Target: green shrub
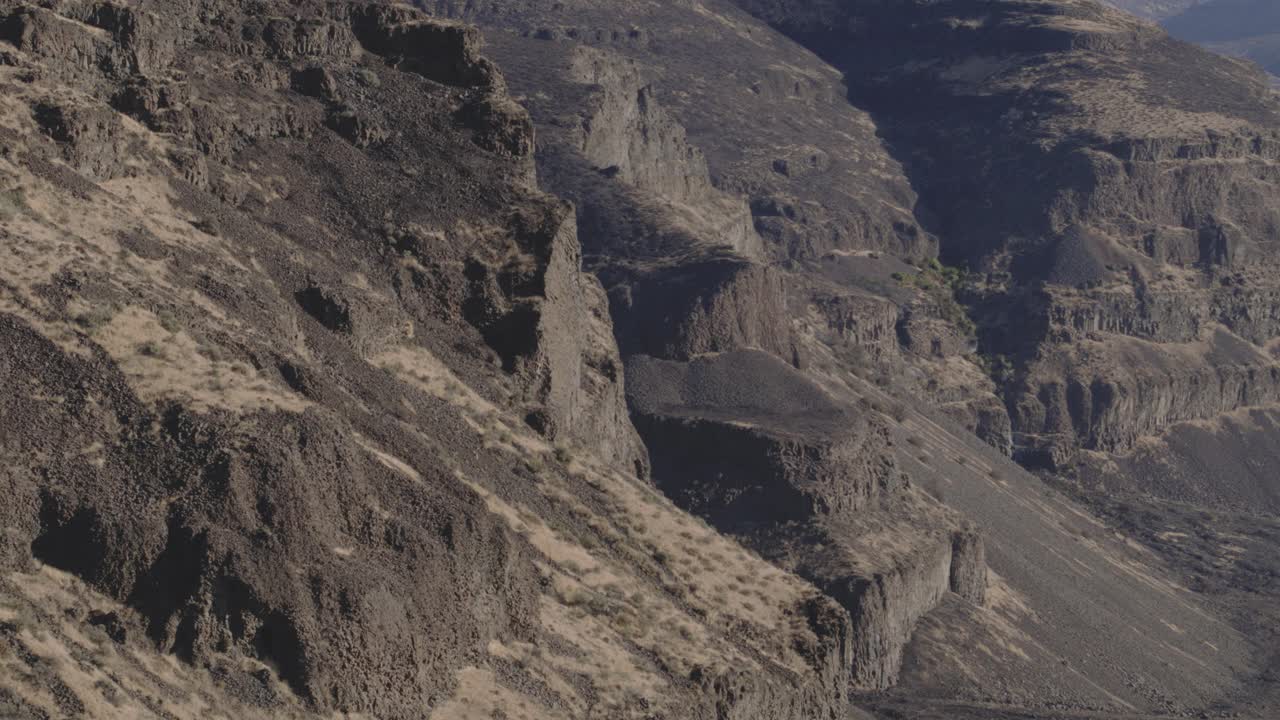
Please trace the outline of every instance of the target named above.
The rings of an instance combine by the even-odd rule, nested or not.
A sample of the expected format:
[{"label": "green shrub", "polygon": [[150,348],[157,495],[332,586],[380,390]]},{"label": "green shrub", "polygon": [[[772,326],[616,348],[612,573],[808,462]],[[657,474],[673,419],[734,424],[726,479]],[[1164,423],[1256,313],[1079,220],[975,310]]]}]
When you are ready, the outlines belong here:
[{"label": "green shrub", "polygon": [[956,326],[966,335],[973,335],[976,328],[964,309],[956,299],[956,294],[962,290],[968,279],[968,273],[962,269],[943,265],[935,258],[926,262],[919,273],[908,275],[900,272],[892,274],[892,278],[904,287],[916,287],[929,295],[942,319]]}]

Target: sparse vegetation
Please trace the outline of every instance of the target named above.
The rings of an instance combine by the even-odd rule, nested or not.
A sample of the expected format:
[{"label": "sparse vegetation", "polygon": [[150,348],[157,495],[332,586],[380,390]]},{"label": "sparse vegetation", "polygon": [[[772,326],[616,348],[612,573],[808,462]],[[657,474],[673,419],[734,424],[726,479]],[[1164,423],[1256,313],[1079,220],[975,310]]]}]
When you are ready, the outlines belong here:
[{"label": "sparse vegetation", "polygon": [[27,203],[24,190],[19,187],[0,191],[0,222],[8,222],[29,211],[29,207]]},{"label": "sparse vegetation", "polygon": [[894,401],[890,406],[889,411],[894,420],[900,423],[905,421],[908,415],[908,410],[906,405],[901,401]]},{"label": "sparse vegetation", "polygon": [[163,347],[158,343],[154,341],[146,341],[137,346],[138,353],[146,357],[163,358],[165,354]]},{"label": "sparse vegetation", "polygon": [[74,322],[78,325],[86,330],[91,332],[100,328],[110,322],[116,312],[115,307],[99,306],[79,314],[74,317]]},{"label": "sparse vegetation", "polygon": [[83,631],[87,638],[96,646],[100,648],[108,646],[112,643],[111,639],[105,630],[99,626],[90,624],[83,627]]},{"label": "sparse vegetation", "polygon": [[168,333],[175,334],[181,332],[184,328],[183,322],[171,310],[161,310],[157,315],[158,322]]},{"label": "sparse vegetation", "polygon": [[932,258],[920,264],[920,272],[912,274],[897,272],[891,277],[901,286],[919,289],[928,295],[939,318],[954,326],[967,335],[973,335],[976,331],[976,327],[961,304],[957,301],[957,296],[968,280],[967,272],[959,268],[942,265],[936,258]]}]

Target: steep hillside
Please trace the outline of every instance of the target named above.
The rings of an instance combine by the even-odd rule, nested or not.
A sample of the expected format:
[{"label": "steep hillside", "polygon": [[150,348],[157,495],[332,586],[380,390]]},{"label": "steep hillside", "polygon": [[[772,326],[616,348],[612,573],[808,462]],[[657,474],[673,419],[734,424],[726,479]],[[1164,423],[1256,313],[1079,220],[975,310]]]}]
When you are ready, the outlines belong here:
[{"label": "steep hillside", "polygon": [[1162,24],[1173,35],[1191,41],[1200,43],[1219,52],[1252,60],[1273,74],[1280,74],[1280,9],[1274,3],[1257,0],[1210,0],[1187,8],[1164,19]]},{"label": "steep hillside", "polygon": [[1276,4],[1266,0],[1107,0],[1110,5],[1161,23],[1166,30],[1175,37],[1200,44],[1216,52],[1253,61],[1273,75],[1273,83],[1279,82],[1274,76],[1280,75],[1280,17]]},{"label": "steep hillside", "polygon": [[8,380],[0,397],[0,538],[0,699],[8,717],[206,716],[207,707],[239,717],[342,712],[378,717],[837,717],[850,673],[848,616],[805,581],[781,572],[680,511],[640,478],[648,462],[624,408],[620,364],[600,285],[582,271],[574,213],[533,186],[533,127],[479,47],[479,33],[391,3],[294,3],[286,17],[262,2],[0,3],[0,174],[0,375]]},{"label": "steep hillside", "polygon": [[748,720],[932,717],[1111,718],[1268,715],[1275,707],[1279,492],[1270,473],[1280,399],[1277,170],[1280,106],[1258,70],[1169,38],[1153,25],[1085,0],[559,0],[263,3],[252,0],[0,0],[0,378],[0,494],[0,716],[304,717]]},{"label": "steep hillside", "polygon": [[[1062,706],[1124,713],[1205,708],[1257,669],[1251,643],[1199,605],[1160,557],[1103,530],[1085,511],[999,456],[1072,467],[1081,447],[1119,453],[1132,438],[1169,428],[1176,419],[1119,401],[1092,436],[1038,425],[1032,402],[1050,405],[1044,416],[1068,418],[1068,403],[1040,390],[1055,379],[1066,385],[1113,362],[1173,395],[1189,351],[1177,345],[1127,357],[1131,336],[1154,346],[1185,321],[1181,305],[1161,310],[1156,301],[1211,304],[1221,294],[1198,253],[1202,225],[1270,228],[1270,158],[1263,139],[1277,114],[1264,81],[1248,68],[1170,40],[1153,27],[1088,3],[742,3],[820,56],[805,55],[725,2],[638,5],[529,1],[492,7],[427,2],[433,12],[480,23],[538,127],[540,182],[576,203],[588,261],[606,286],[627,372],[633,417],[651,452],[654,481],[680,504],[829,592],[876,643],[854,646],[854,685],[872,690],[900,682],[913,693],[1012,707]],[[905,184],[919,194],[906,204],[929,244],[895,249],[872,238],[836,246],[796,245],[778,227],[815,225],[806,216],[853,165],[851,149],[860,157],[894,157],[875,177],[881,187]],[[827,62],[846,71],[846,97],[791,91],[754,106],[760,65],[829,78]],[[1199,362],[1216,373],[1228,351],[1261,368],[1245,375],[1263,380],[1274,364],[1256,342],[1206,331]],[[816,140],[800,166],[780,156],[779,138],[798,147],[852,111],[874,126],[874,133],[847,133],[834,148]],[[981,518],[974,535],[968,520],[940,510],[918,487],[946,488],[950,480],[974,489],[946,502]],[[695,224],[687,219],[724,217],[735,193],[748,201],[758,241],[733,223]],[[1241,135],[1241,151],[1197,151],[1193,139],[1206,127]],[[965,590],[973,558],[985,556],[1001,580],[980,596]],[[1120,264],[1177,266],[1164,288],[1139,284]],[[798,203],[780,207],[744,177],[769,175]],[[928,404],[931,433],[896,437],[892,431]],[[1157,231],[1191,239],[1192,257],[1165,249],[1181,241],[1132,239]],[[1202,64],[1200,74],[1167,88],[1174,68],[1187,59]],[[736,68],[711,85],[687,74],[690,68]],[[1107,283],[1070,294],[1080,272],[1102,274]],[[1008,596],[1036,610],[987,612]],[[777,137],[740,126],[745,113],[759,126],[784,128]],[[1235,406],[1204,399],[1200,413],[1207,417]],[[1251,308],[1237,312],[1240,333],[1258,315]],[[1108,318],[1076,329],[1075,314]],[[953,267],[931,259],[934,238]],[[1243,402],[1271,402],[1262,388]],[[1045,673],[1065,663],[1080,675]],[[1103,176],[1109,155],[1122,169]]]},{"label": "steep hillside", "polygon": [[1158,21],[1179,14],[1204,2],[1206,0],[1108,0],[1108,4],[1141,17]]},{"label": "steep hillside", "polygon": [[[978,320],[982,354],[1013,366],[1004,388],[1019,456],[1030,462],[1067,464],[1077,448],[1116,452],[1173,424],[1272,401],[1271,323],[1276,232],[1274,139],[1280,110],[1263,77],[1238,63],[1213,57],[1162,35],[1158,30],[1091,3],[1034,4],[951,2],[881,8],[871,3],[847,6],[836,27],[854,27],[871,42],[851,42],[822,14],[788,13],[779,24],[847,69],[852,101],[871,109],[901,154],[942,239],[942,254],[981,273],[964,290]],[[763,1],[751,4],[764,18],[785,13]]]}]

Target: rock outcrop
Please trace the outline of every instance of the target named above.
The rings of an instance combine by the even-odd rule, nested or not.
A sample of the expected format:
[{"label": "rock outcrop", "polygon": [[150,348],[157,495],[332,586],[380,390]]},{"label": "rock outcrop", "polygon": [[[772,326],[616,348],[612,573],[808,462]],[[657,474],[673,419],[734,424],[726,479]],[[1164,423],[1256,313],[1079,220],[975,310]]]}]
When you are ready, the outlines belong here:
[{"label": "rock outcrop", "polygon": [[640,357],[629,360],[629,396],[639,431],[652,452],[654,481],[681,506],[709,520],[717,528],[738,537],[777,564],[810,580],[842,605],[852,618],[851,681],[858,690],[884,689],[894,684],[916,622],[952,591],[979,605],[985,597],[986,571],[982,538],[976,529],[907,484],[890,451],[888,430],[877,417],[842,406],[801,373],[760,351],[736,351],[681,363]]},{"label": "rock outcrop", "polygon": [[[398,2],[294,2],[285,16],[256,2],[0,3],[0,371],[17,381],[1,391],[0,571],[26,573],[0,583],[0,637],[17,659],[0,674],[0,705],[76,714],[116,698],[125,712],[186,717],[188,710],[137,695],[135,673],[111,671],[108,655],[79,649],[80,629],[57,626],[47,640],[9,614],[34,602],[12,588],[44,582],[37,563],[74,574],[115,609],[99,624],[130,655],[170,654],[209,674],[199,697],[230,697],[273,717],[360,714],[390,718],[498,712],[522,704],[553,716],[836,718],[843,710],[851,632],[847,614],[812,586],[765,563],[678,510],[643,482],[648,462],[625,406],[621,361],[601,283],[584,273],[575,212],[533,186],[533,126],[470,26],[433,20]],[[682,570],[715,556],[726,574],[756,577],[759,600],[716,601],[725,577]],[[110,670],[86,685],[58,654],[65,645],[83,667]],[[672,529],[706,535],[695,549],[671,536]]]},{"label": "rock outcrop", "polygon": [[750,210],[744,198],[724,193],[713,187],[704,155],[689,142],[684,128],[661,105],[653,86],[645,79],[641,66],[623,56],[586,47],[574,51],[567,77],[594,90],[579,128],[572,130],[572,143],[598,172],[650,193],[665,203],[674,221],[687,227],[693,235],[727,246],[745,258],[761,258],[764,253],[763,243],[753,227]]},{"label": "rock outcrop", "polygon": [[[1277,180],[1275,141],[1280,112],[1263,75],[1233,60],[1213,57],[1163,35],[1158,29],[1097,5],[1072,2],[1036,9],[967,0],[887,6],[742,0],[738,4],[777,26],[848,72],[851,100],[893,128],[892,142],[910,150],[915,183],[940,235],[943,256],[982,273],[981,290],[971,298],[980,327],[981,353],[1017,367],[1013,377],[999,378],[1012,421],[1012,436],[1020,458],[1069,462],[1075,448],[1118,451],[1178,420],[1203,419],[1271,398],[1263,349],[1274,338],[1271,273],[1276,218],[1271,196]],[[1220,370],[1195,366],[1169,374],[1159,358],[1185,356],[1194,345],[1239,346],[1238,339],[1256,345],[1240,381],[1218,377]],[[946,355],[947,338],[926,331],[923,340]],[[1109,381],[1099,368],[1109,363],[1130,380]],[[1217,400],[1206,396],[1199,383],[1223,387]],[[1122,396],[1151,411],[1125,411]],[[942,129],[934,120],[952,113],[958,120]],[[1155,344],[1144,358],[1133,340]],[[922,71],[921,52],[938,61]],[[1238,337],[1225,341],[1219,326]]]},{"label": "rock outcrop", "polygon": [[[0,676],[0,713],[86,715],[95,702],[123,698],[119,714],[189,717],[203,704],[275,715],[833,720],[850,716],[849,695],[929,713],[1072,711],[1181,714],[1211,707],[1250,671],[1250,646],[1165,567],[1008,459],[1068,470],[1084,450],[1100,488],[1131,467],[1147,488],[1199,499],[1187,472],[1204,452],[1267,442],[1276,420],[1255,407],[1280,403],[1275,245],[1279,108],[1261,76],[1085,0],[729,1],[625,3],[594,0],[418,1],[435,19],[401,2],[298,0],[284,9],[251,0],[0,1],[0,376],[20,378],[0,392],[0,571]],[[210,675],[190,706],[148,696],[151,680],[111,668],[113,652],[147,666],[165,652]],[[1254,468],[1230,492],[1273,502]],[[1154,434],[1174,450],[1164,482]]]},{"label": "rock outcrop", "polygon": [[[582,53],[591,67],[604,52],[613,77],[633,74],[617,61],[636,61],[653,98],[685,129],[691,146],[705,156],[712,186],[748,202],[755,230],[771,257],[819,257],[832,250],[872,249],[921,257],[935,253],[936,241],[914,217],[915,195],[865,112],[847,104],[840,74],[809,52],[762,26],[728,2],[618,6],[581,0],[517,0],[497,6],[460,3],[450,0],[420,0],[420,5],[441,16],[467,19],[490,29],[495,55],[502,60],[515,85],[527,92],[537,118],[535,87],[545,86],[546,73],[531,55],[561,55],[560,68],[585,65],[567,58]],[[619,98],[631,104],[629,93]]]},{"label": "rock outcrop", "polygon": [[777,269],[731,256],[722,256],[701,260],[654,272],[638,273],[612,287],[611,296],[621,346],[624,354],[646,354],[656,357],[685,360],[701,354],[727,351],[747,347],[761,349],[794,364],[799,364],[799,350],[790,328],[788,277]]}]

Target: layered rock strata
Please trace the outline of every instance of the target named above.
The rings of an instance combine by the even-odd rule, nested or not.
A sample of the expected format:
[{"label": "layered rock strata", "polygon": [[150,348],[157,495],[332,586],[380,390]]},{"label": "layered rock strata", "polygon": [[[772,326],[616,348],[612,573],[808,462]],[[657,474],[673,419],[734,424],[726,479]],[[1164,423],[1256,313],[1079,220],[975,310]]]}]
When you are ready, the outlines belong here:
[{"label": "layered rock strata", "polygon": [[889,450],[888,431],[874,414],[860,413],[833,400],[824,390],[778,359],[758,351],[737,351],[680,363],[640,357],[629,359],[629,396],[639,431],[652,451],[654,480],[678,504],[706,518],[715,526],[742,539],[770,560],[814,582],[849,611],[854,629],[851,659],[853,687],[881,690],[894,684],[915,623],[950,591],[981,605],[986,587],[983,541],[976,529],[909,485]]}]

